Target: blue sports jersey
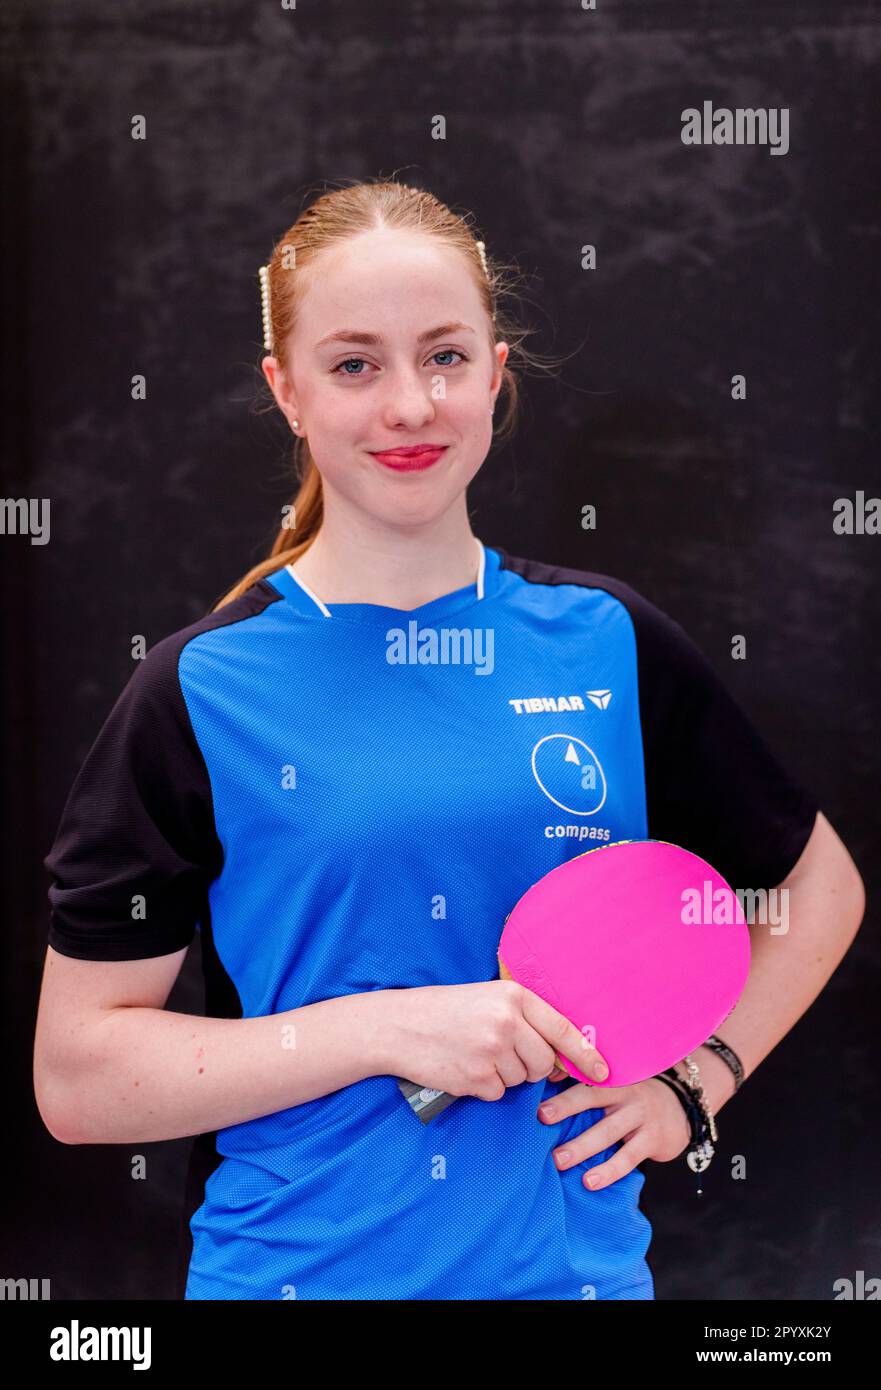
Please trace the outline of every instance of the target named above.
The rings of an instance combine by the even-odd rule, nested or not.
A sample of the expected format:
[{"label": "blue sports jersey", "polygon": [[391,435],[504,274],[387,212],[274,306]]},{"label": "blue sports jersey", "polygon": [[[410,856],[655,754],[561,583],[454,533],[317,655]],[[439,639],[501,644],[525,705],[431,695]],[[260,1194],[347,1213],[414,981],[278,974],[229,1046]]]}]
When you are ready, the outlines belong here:
[{"label": "blue sports jersey", "polygon": [[[493,980],[503,920],[529,885],[563,861],[597,845],[649,837],[677,843],[706,858],[737,889],[777,886],[807,843],[818,807],[808,791],[792,780],[683,629],[629,586],[608,576],[544,565],[483,546],[478,581],[409,611],[363,603],[327,604],[282,566],[230,604],[154,645],[122,691],[74,783],[46,866],[53,877],[48,941],[57,951],[84,959],[131,960],[180,950],[201,930],[207,1013],[229,1017],[262,1017],[350,993]],[[393,1075],[375,1075],[314,1100],[199,1137],[189,1196],[191,1242],[186,1299],[652,1299],[655,1290],[646,1257],[652,1229],[638,1202],[645,1178],[639,1168],[596,1193],[583,1187],[583,1171],[610,1158],[619,1143],[565,1172],[558,1172],[550,1152],[604,1117],[598,1108],[546,1126],[535,1115],[541,1099],[569,1083],[522,1083],[493,1103],[465,1096],[426,1126],[411,1112]],[[146,918],[131,919],[134,894],[149,904]]]}]

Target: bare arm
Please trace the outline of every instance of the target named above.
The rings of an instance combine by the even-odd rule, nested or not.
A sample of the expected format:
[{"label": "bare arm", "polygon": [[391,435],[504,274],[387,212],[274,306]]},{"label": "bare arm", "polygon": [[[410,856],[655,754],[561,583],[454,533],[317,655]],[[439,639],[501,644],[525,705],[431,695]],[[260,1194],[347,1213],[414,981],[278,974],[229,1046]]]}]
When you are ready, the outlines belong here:
[{"label": "bare arm", "polygon": [[[788,925],[788,930],[772,933],[770,922],[751,925],[751,961],[748,982],[737,1005],[717,1033],[740,1056],[747,1079],[815,1000],[849,948],[863,918],[866,903],[862,879],[848,851],[825,816],[820,812],[809,840],[797,864],[778,889],[788,889],[787,918],[781,917],[780,926]],[[724,1061],[703,1046],[695,1054],[711,1108],[717,1112],[734,1093],[734,1079]]]},{"label": "bare arm", "polygon": [[[64,1143],[144,1143],[187,1136],[240,1123],[299,1104],[385,1071],[386,991],[343,996],[260,1018],[220,1019],[166,1012],[163,1008],[187,950],[148,960],[128,962],[77,961],[48,949],[47,953],[34,1050],[34,1082],[38,1108],[51,1133]],[[106,1003],[115,998],[150,1002]]]}]

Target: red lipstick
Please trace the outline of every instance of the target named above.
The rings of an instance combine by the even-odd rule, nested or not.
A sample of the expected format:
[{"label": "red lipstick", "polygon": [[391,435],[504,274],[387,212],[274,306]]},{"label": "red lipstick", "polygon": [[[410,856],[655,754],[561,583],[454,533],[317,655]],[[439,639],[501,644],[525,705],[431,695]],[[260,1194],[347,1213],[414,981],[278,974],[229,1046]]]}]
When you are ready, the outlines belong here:
[{"label": "red lipstick", "polygon": [[396,471],[401,472],[423,470],[434,464],[446,451],[447,446],[427,444],[425,445],[396,447],[392,450],[373,452],[372,456],[382,464]]}]

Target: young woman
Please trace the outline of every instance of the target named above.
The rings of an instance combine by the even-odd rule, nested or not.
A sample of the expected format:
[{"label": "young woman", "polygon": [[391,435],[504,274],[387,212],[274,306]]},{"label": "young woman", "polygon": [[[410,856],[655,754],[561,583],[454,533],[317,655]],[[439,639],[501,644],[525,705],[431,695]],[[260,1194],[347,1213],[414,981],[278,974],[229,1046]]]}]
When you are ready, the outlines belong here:
[{"label": "young woman", "polygon": [[[517,386],[507,359],[521,348],[499,305],[500,280],[465,222],[427,193],[392,184],[363,184],[322,195],[285,234],[262,273],[266,380],[303,454],[301,484],[269,555],[206,617],[154,645],[121,694],[74,784],[50,855],[52,913],[35,1052],[36,1096],[47,1125],[62,1142],[138,1143],[197,1134],[188,1200],[192,1241],[186,1299],[653,1299],[648,1222],[639,1205],[642,1160],[672,1161],[693,1137],[681,1092],[656,1079],[594,1095],[553,1067],[575,1030],[535,994],[497,977],[496,948],[505,916],[530,883],[577,852],[622,839],[663,838],[702,854],[738,889],[789,888],[789,935],[754,926],[752,975],[719,1044],[695,1052],[705,1107],[715,1115],[813,1000],[846,950],[862,916],[862,883],[848,853],[808,792],[789,778],[682,628],[620,579],[516,558],[472,534],[465,493],[492,445],[494,409],[504,387],[510,424]],[[201,931],[208,1018],[168,1013],[163,1007],[197,927]],[[464,1097],[427,1126],[415,1118],[397,1085],[399,1076]]]}]

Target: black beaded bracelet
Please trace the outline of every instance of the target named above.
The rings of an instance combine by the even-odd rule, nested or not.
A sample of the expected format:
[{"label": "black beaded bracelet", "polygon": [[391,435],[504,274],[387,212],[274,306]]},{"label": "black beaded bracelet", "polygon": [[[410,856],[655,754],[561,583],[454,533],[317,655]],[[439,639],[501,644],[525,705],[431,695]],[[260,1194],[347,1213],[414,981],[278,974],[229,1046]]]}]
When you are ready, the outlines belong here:
[{"label": "black beaded bracelet", "polygon": [[654,1077],[669,1086],[679,1098],[689,1123],[691,1142],[686,1158],[688,1165],[697,1176],[697,1195],[703,1195],[699,1176],[709,1165],[715,1153],[714,1141],[718,1136],[714,1121],[702,1101],[702,1091],[693,1087],[679,1076],[673,1067]]},{"label": "black beaded bracelet", "polygon": [[695,1100],[689,1093],[686,1084],[673,1073],[671,1068],[671,1073],[658,1073],[654,1078],[666,1084],[677,1096],[681,1103],[689,1125],[690,1133],[690,1144],[693,1145],[701,1141],[704,1119]]}]

